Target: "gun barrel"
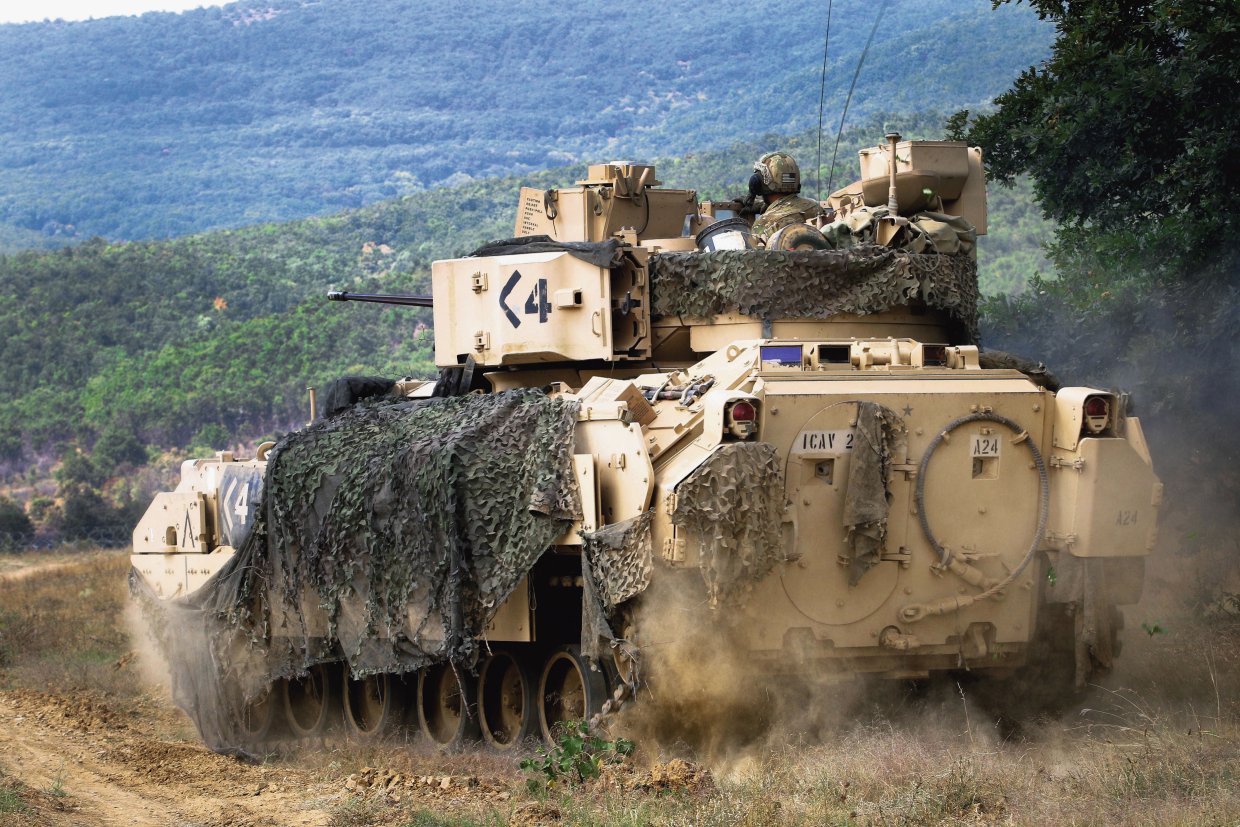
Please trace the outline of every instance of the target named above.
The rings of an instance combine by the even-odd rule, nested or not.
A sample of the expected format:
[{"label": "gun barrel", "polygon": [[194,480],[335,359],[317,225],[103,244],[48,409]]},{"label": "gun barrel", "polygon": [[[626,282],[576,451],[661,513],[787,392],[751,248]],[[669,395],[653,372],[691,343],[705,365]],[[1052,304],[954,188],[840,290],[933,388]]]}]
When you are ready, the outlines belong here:
[{"label": "gun barrel", "polygon": [[330,291],[327,295],[328,299],[334,301],[357,301],[429,308],[433,306],[433,297],[428,295],[389,295],[354,293],[342,291]]}]

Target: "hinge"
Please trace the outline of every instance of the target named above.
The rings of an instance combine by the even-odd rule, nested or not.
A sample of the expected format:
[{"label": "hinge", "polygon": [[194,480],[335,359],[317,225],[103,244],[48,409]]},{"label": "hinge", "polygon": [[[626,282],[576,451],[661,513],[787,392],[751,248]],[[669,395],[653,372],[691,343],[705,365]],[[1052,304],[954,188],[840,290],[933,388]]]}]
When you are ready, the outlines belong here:
[{"label": "hinge", "polygon": [[666,562],[673,563],[682,563],[685,559],[685,540],[677,538],[668,537],[664,539],[662,556]]},{"label": "hinge", "polygon": [[1084,458],[1078,457],[1070,460],[1056,456],[1049,457],[1048,465],[1052,468],[1071,468],[1081,472],[1085,468],[1086,462]]},{"label": "hinge", "polygon": [[899,547],[899,550],[883,549],[880,556],[880,561],[889,562],[898,562],[902,564],[906,564],[911,563],[911,554],[906,547]]},{"label": "hinge", "polygon": [[1074,545],[1079,541],[1079,536],[1074,533],[1060,534],[1053,531],[1048,531],[1045,536],[1047,543],[1052,546],[1059,548],[1069,548]]},{"label": "hinge", "polygon": [[479,293],[488,289],[487,276],[485,272],[478,271],[471,274],[471,287],[474,293]]},{"label": "hinge", "polygon": [[893,472],[900,472],[906,475],[905,476],[906,480],[912,480],[916,479],[918,468],[916,465],[910,464],[892,464],[889,469]]}]

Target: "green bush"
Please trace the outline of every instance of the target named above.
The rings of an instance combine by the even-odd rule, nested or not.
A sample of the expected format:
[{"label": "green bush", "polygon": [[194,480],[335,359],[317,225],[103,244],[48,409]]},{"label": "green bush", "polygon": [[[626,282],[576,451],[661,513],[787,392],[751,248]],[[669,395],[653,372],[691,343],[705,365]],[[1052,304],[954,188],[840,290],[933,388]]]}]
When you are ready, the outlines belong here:
[{"label": "green bush", "polygon": [[91,451],[91,459],[98,469],[112,474],[114,469],[125,466],[136,466],[144,464],[147,460],[147,450],[130,427],[114,422],[108,425],[102,430]]},{"label": "green bush", "polygon": [[60,468],[54,474],[61,493],[77,487],[99,488],[105,483],[108,477],[108,473],[97,466],[88,454],[82,452],[76,447],[69,447],[63,455]]},{"label": "green bush", "polygon": [[190,453],[195,454],[205,454],[227,449],[233,440],[227,429],[217,423],[207,423],[200,428],[190,440]]},{"label": "green bush", "polygon": [[107,546],[123,541],[134,524],[132,509],[125,506],[117,507],[94,489],[78,486],[65,491],[58,528],[64,540],[90,540]]},{"label": "green bush", "polygon": [[26,544],[34,534],[34,526],[23,508],[17,503],[5,497],[0,496],[0,550],[11,550],[20,548]]},{"label": "green bush", "polygon": [[[604,764],[621,762],[634,751],[634,742],[619,737],[613,740],[606,740],[590,732],[589,724],[585,721],[565,721],[557,725],[555,743],[549,748],[538,748],[538,757],[525,759],[520,762],[521,770],[542,776],[541,782],[548,786],[558,783],[580,783],[599,775]],[[539,782],[531,778],[531,785],[537,786]]]}]

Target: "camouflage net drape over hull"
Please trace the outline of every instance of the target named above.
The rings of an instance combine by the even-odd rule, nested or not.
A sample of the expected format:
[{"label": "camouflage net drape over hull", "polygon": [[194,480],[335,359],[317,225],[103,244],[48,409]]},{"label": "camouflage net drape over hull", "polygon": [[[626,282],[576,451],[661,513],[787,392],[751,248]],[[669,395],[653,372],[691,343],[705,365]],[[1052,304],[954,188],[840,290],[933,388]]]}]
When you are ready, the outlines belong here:
[{"label": "camouflage net drape over hull", "polygon": [[702,253],[663,253],[650,257],[654,314],[707,317],[732,312],[773,320],[785,318],[826,318],[841,314],[869,315],[918,301],[948,314],[960,326],[968,343],[976,342],[978,293],[976,263],[965,255],[916,254],[867,243],[843,250],[795,252],[745,250]]},{"label": "camouflage net drape over hull", "polygon": [[297,676],[316,663],[344,658],[355,675],[410,671],[436,661],[470,662],[477,652],[477,640],[495,610],[581,510],[571,460],[577,404],[526,391],[418,401],[363,404],[287,437],[271,454],[258,521],[244,545],[214,578],[188,598],[159,602],[131,574],[131,584],[154,618],[172,669],[175,700],[194,718],[209,747],[225,750],[242,745],[235,731],[243,697],[256,697],[271,680]]},{"label": "camouflage net drape over hull", "polygon": [[684,528],[697,551],[710,602],[714,605],[735,597],[759,580],[784,558],[781,524],[785,507],[783,472],[777,449],[768,442],[723,444],[676,488],[676,508],[671,515],[672,522]]},{"label": "camouflage net drape over hull", "polygon": [[848,568],[849,586],[856,586],[867,571],[879,562],[885,546],[890,502],[890,470],[892,455],[896,446],[905,439],[906,429],[903,422],[895,412],[874,402],[858,401],[856,423],[853,429],[854,447],[850,460],[842,520],[846,531],[846,547],[838,562]]},{"label": "camouflage net drape over hull", "polygon": [[651,529],[652,512],[644,512],[636,517],[606,526],[595,532],[583,534],[583,588],[581,652],[588,657],[598,661],[616,642],[616,636],[609,619],[617,607],[646,590],[653,574],[653,545]]}]

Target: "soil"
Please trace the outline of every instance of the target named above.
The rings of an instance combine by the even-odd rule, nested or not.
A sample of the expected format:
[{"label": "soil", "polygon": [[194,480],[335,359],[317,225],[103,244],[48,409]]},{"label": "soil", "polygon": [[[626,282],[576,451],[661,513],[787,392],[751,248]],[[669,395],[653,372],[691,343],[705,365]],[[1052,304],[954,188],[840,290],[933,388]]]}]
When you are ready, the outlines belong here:
[{"label": "soil", "polygon": [[[0,742],[9,745],[2,758],[7,772],[43,795],[28,803],[35,811],[0,817],[0,824],[58,825],[124,825],[134,827],[200,826],[325,825],[330,821],[326,808],[303,809],[309,780],[304,773],[288,768],[249,766],[194,745],[159,739],[149,731],[155,720],[124,720],[99,701],[16,690],[0,693]],[[327,801],[335,790],[323,789]]]},{"label": "soil", "polygon": [[[553,803],[519,801],[524,782],[517,775],[425,774],[416,769],[400,771],[367,767],[346,776],[331,764],[325,771],[297,768],[296,760],[256,765],[208,751],[202,746],[167,735],[187,725],[180,715],[153,698],[128,713],[119,713],[104,699],[15,689],[0,691],[0,743],[7,746],[0,755],[5,774],[0,781],[16,782],[28,810],[0,816],[0,827],[332,827],[341,823],[362,823],[341,819],[364,810],[366,824],[408,824],[410,813],[422,809],[443,814],[509,813],[510,824],[535,825],[559,820]],[[600,782],[624,792],[700,792],[714,787],[708,772],[680,759],[645,769],[611,766]],[[443,756],[443,766],[459,770],[463,759]]]}]

